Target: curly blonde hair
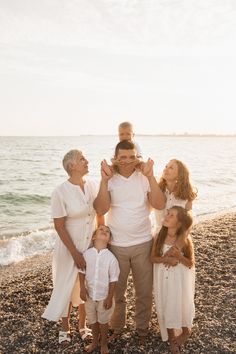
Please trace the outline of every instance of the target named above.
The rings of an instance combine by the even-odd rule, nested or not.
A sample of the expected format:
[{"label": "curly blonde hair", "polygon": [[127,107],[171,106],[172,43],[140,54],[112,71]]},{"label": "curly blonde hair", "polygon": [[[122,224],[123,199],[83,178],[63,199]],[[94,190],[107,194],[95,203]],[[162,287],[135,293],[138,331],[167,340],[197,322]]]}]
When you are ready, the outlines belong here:
[{"label": "curly blonde hair", "polygon": [[[170,161],[174,161],[177,165],[178,171],[178,175],[175,188],[173,192],[174,196],[178,199],[188,200],[189,201],[193,201],[197,196],[197,191],[196,187],[193,186],[190,180],[190,176],[189,171],[186,165],[181,161],[176,159],[173,159]],[[166,181],[162,176],[159,182],[159,186],[164,193],[166,191],[167,183]]]}]

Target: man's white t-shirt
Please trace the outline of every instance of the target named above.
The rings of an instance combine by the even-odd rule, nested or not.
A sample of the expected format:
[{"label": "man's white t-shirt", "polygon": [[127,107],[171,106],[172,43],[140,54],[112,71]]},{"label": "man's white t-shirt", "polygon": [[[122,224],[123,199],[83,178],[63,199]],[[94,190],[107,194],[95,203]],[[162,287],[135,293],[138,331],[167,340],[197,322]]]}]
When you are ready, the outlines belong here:
[{"label": "man's white t-shirt", "polygon": [[148,198],[148,194],[150,191],[150,186],[147,178],[139,171],[134,171],[132,175],[127,178],[117,173],[108,181],[108,190],[111,196],[111,203],[110,208],[107,214],[107,225],[111,228],[112,238],[111,244],[117,246],[126,247],[140,244],[148,241],[152,239],[151,230],[150,209]]}]

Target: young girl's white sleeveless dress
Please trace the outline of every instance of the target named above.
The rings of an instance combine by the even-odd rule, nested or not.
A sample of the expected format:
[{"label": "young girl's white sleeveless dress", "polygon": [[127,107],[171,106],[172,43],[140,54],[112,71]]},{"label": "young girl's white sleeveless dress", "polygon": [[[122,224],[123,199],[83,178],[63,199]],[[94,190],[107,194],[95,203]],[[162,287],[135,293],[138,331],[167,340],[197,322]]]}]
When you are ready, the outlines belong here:
[{"label": "young girl's white sleeveless dress", "polygon": [[[195,267],[189,268],[180,263],[174,267],[166,268],[162,263],[158,264],[154,264],[154,277],[153,282],[155,303],[162,340],[164,341],[168,340],[167,328],[180,329],[183,327],[191,328],[195,312],[194,300],[195,282]],[[163,253],[165,253],[171,246],[164,244]]]},{"label": "young girl's white sleeveless dress", "polygon": [[154,213],[155,217],[155,233],[158,233],[162,226],[162,224],[167,213],[168,209],[169,209],[174,206],[180,206],[184,208],[185,208],[188,201],[188,200],[179,199],[175,197],[173,193],[170,193],[167,189],[164,193],[166,197],[166,201],[165,208],[160,210],[155,209]]}]

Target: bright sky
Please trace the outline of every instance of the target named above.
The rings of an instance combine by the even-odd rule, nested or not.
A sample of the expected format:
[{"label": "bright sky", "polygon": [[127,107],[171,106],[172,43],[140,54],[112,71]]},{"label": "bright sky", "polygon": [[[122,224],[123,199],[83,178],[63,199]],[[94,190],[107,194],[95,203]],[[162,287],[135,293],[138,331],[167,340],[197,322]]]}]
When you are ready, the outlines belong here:
[{"label": "bright sky", "polygon": [[0,98],[1,135],[69,135],[92,134],[115,134],[119,123],[125,120],[133,122],[136,134],[183,133],[236,133],[236,1],[229,0],[68,0],[0,0]]}]

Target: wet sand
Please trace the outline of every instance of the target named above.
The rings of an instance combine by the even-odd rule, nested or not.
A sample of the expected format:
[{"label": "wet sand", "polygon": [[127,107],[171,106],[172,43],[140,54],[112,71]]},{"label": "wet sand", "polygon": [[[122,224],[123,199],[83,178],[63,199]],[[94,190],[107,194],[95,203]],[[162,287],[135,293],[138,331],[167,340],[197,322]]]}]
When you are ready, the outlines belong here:
[{"label": "wet sand", "polygon": [[[192,234],[194,241],[196,257],[196,293],[195,297],[196,313],[192,334],[182,353],[215,353],[220,354],[235,353],[236,348],[235,335],[235,287],[236,221],[236,213],[222,215],[213,219],[205,221],[195,225]],[[59,324],[47,321],[40,317],[49,299],[52,290],[51,273],[51,253],[41,256],[37,256],[22,262],[5,267],[0,268],[1,286],[1,307],[0,311],[1,331],[0,353],[8,354],[13,353],[84,353],[84,343],[80,338],[77,328],[77,310],[73,309],[71,321],[72,343],[64,345],[58,345],[58,336]],[[165,354],[169,353],[168,344],[161,341],[154,304],[152,314],[149,337],[145,346],[139,346],[136,333],[133,326],[134,308],[134,296],[131,277],[129,281],[127,298],[128,302],[128,316],[127,327],[120,340],[110,344],[110,353],[124,354],[129,353],[143,353],[147,354],[156,353]]]}]

